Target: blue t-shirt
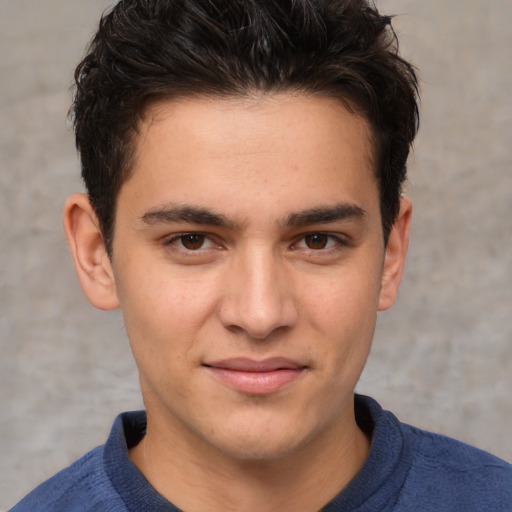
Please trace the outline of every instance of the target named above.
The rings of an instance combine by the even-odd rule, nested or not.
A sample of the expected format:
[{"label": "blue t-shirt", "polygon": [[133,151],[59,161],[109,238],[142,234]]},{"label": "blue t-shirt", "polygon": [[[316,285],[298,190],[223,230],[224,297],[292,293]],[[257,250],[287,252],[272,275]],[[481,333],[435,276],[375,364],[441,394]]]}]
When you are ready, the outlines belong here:
[{"label": "blue t-shirt", "polygon": [[[356,395],[356,418],[361,428],[371,436],[371,448],[364,466],[351,483],[323,508],[323,512],[375,512],[379,511],[412,512],[512,512],[512,466],[492,455],[450,438],[421,430],[399,422],[393,414],[384,410],[371,398]],[[144,411],[124,413],[117,417],[105,445],[95,449],[38,487],[13,508],[10,512],[97,512],[180,512],[152,487],[129,459],[128,449],[136,445],[145,434],[146,418]]]}]

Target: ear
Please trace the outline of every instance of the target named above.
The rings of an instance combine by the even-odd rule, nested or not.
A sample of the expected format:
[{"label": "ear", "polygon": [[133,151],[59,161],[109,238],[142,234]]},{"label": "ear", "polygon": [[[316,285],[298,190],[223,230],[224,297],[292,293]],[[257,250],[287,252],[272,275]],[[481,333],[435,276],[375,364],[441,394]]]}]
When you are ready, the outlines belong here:
[{"label": "ear", "polygon": [[408,247],[410,226],[412,211],[412,202],[407,198],[401,198],[399,214],[391,230],[386,248],[381,283],[381,287],[378,306],[378,310],[381,311],[391,308],[396,299],[403,272],[406,254]]},{"label": "ear", "polygon": [[66,200],[63,216],[63,223],[66,236],[73,258],[76,271],[83,291],[86,297],[93,306],[103,310],[111,310],[119,307],[119,302],[117,297],[114,276],[110,260],[106,250],[104,241],[95,212],[86,194],[74,194]]}]

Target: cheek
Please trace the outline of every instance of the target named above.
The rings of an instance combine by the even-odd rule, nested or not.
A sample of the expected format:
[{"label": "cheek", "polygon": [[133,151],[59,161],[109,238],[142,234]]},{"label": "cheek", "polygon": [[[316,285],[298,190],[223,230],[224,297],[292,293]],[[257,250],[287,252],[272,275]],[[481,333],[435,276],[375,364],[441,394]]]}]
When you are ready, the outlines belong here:
[{"label": "cheek", "polygon": [[167,328],[171,326],[177,327],[195,322],[196,317],[210,307],[215,293],[215,284],[208,276],[200,275],[187,275],[191,273],[177,271],[171,267],[164,265],[156,265],[150,261],[145,267],[152,270],[141,272],[134,268],[126,268],[118,284],[118,280],[116,277],[116,284],[119,291],[121,307],[130,318],[137,318],[141,321],[145,320],[146,327],[162,325]]},{"label": "cheek", "polygon": [[318,355],[317,363],[337,381],[357,381],[364,365],[370,349],[376,323],[379,288],[379,273],[367,268],[364,272],[353,271],[349,274],[343,275],[322,284],[317,281],[305,300],[304,316],[311,324],[321,343],[309,342],[311,352]]},{"label": "cheek", "polygon": [[168,364],[178,358],[181,360],[186,357],[191,348],[200,337],[200,333],[212,311],[215,311],[215,289],[207,280],[186,278],[155,271],[138,276],[133,272],[124,272],[124,278],[119,279],[118,292],[126,329],[138,365],[150,360],[152,364]]},{"label": "cheek", "polygon": [[358,331],[366,324],[368,319],[376,318],[380,286],[380,274],[377,270],[367,269],[361,271],[353,270],[349,272],[342,272],[325,280],[319,279],[312,280],[304,288],[301,294],[301,302],[305,310],[309,311],[313,322],[318,329],[327,331],[340,330],[347,333],[352,330]]}]

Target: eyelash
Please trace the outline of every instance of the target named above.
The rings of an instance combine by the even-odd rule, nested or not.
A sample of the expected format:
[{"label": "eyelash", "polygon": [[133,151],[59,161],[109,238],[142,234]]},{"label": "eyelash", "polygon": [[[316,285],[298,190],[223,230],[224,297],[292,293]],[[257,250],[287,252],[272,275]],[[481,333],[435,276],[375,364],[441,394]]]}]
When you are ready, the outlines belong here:
[{"label": "eyelash", "polygon": [[[302,249],[311,253],[320,253],[335,250],[336,248],[348,246],[350,244],[345,237],[324,232],[319,231],[302,234],[296,238],[292,245],[292,250]],[[204,243],[209,242],[213,248],[214,244],[218,248],[222,248],[221,244],[215,242],[212,236],[206,233],[200,232],[187,232],[174,235],[164,241],[164,246],[168,247],[172,247],[176,250],[188,255],[199,255],[212,247],[203,248]],[[328,247],[313,248],[309,247],[297,247],[309,237],[316,237],[314,236],[326,237],[326,243]],[[193,238],[194,236],[204,238],[200,246],[193,250],[183,246],[183,239],[188,236]],[[180,242],[181,247],[176,243]]]},{"label": "eyelash", "polygon": [[331,245],[327,247],[316,248],[306,247],[301,248],[311,253],[317,253],[331,251],[341,247],[347,246],[348,242],[345,237],[340,236],[329,233],[318,231],[320,232],[313,232],[302,234],[293,245],[293,246],[297,247],[300,243],[304,242],[309,237],[326,237],[326,243]]},{"label": "eyelash", "polygon": [[[216,244],[211,235],[205,233],[199,232],[187,232],[174,235],[168,239],[164,240],[164,246],[168,247],[171,246],[176,249],[184,253],[193,255],[195,253],[199,254],[200,252],[204,252],[202,245],[204,245],[204,242],[209,241],[213,245],[217,245],[217,247],[221,247],[221,244]],[[204,241],[200,248],[194,249],[189,249],[183,246],[183,239],[188,236],[193,236],[200,237],[204,238]],[[175,242],[181,242],[181,247]]]}]

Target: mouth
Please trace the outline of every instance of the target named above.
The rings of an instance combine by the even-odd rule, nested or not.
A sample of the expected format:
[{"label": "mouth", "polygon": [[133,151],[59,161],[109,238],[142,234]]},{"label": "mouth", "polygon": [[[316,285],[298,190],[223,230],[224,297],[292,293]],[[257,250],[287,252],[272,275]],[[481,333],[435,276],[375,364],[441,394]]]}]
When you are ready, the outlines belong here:
[{"label": "mouth", "polygon": [[246,358],[234,358],[202,364],[215,378],[225,385],[241,393],[252,395],[265,395],[275,393],[289,386],[301,376],[307,370],[307,366],[286,358],[276,357],[259,361]]}]

